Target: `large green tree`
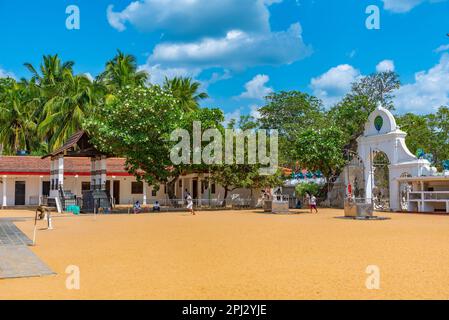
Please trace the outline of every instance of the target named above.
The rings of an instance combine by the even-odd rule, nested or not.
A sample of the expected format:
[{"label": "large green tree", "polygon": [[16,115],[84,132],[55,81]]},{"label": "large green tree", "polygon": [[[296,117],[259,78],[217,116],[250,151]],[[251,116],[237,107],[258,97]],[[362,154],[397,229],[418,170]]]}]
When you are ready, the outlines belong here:
[{"label": "large green tree", "polygon": [[168,181],[171,175],[171,169],[170,151],[174,144],[170,140],[170,133],[178,128],[183,115],[181,109],[172,96],[157,86],[147,87],[134,87],[122,90],[111,99],[96,107],[85,122],[84,128],[91,134],[93,143],[102,151],[109,154],[126,158],[126,164],[130,173],[145,180],[151,185],[157,185]]}]

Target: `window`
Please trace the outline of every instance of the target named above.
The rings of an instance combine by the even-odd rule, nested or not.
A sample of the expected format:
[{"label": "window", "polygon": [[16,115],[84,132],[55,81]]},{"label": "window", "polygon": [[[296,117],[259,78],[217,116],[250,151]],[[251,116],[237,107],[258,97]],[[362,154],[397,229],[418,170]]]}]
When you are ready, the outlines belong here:
[{"label": "window", "polygon": [[86,191],[90,191],[91,184],[89,183],[91,182],[82,182],[82,192]]},{"label": "window", "polygon": [[157,190],[153,188],[152,191],[152,197],[156,197],[157,195]]},{"label": "window", "polygon": [[179,188],[182,188],[182,180],[179,180],[178,184],[179,182]]},{"label": "window", "polygon": [[211,194],[215,194],[216,192],[216,186],[214,182],[211,186]]},{"label": "window", "polygon": [[132,182],[131,187],[131,193],[134,194],[143,194],[143,182]]},{"label": "window", "polygon": [[167,194],[167,185],[164,185],[164,194]]}]

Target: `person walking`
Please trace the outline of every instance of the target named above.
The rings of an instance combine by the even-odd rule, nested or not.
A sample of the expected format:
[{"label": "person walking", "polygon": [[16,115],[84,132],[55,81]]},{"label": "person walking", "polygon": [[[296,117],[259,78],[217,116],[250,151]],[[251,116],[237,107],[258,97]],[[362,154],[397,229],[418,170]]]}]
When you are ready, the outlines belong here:
[{"label": "person walking", "polygon": [[313,195],[312,194],[309,201],[310,207],[310,211],[312,214],[314,209],[316,214],[318,213],[317,206],[317,198]]},{"label": "person walking", "polygon": [[193,200],[191,195],[189,194],[191,193],[187,193],[186,198],[187,204],[187,208],[192,215],[196,215],[196,213],[193,208]]}]

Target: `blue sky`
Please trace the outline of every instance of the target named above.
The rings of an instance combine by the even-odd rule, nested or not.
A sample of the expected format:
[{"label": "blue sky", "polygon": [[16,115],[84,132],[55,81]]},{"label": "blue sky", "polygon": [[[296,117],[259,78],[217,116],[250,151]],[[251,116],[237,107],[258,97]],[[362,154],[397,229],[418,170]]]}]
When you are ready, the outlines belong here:
[{"label": "blue sky", "polygon": [[[117,49],[135,55],[141,68],[149,71],[153,82],[160,83],[166,75],[191,76],[201,82],[211,97],[202,105],[222,108],[229,117],[251,113],[257,117],[256,107],[263,105],[263,96],[274,90],[301,90],[317,96],[329,107],[340,99],[349,89],[351,83],[360,77],[377,71],[393,69],[399,73],[404,86],[397,92],[396,105],[398,112],[428,113],[449,102],[449,26],[449,1],[443,0],[198,0],[72,0],[12,1],[0,0],[0,76],[29,77],[23,62],[39,65],[42,55],[58,53],[64,60],[74,60],[76,72],[95,76],[102,71],[105,61],[113,57]],[[65,22],[67,18],[66,9],[71,4],[79,7],[81,24],[79,30],[67,30]],[[368,30],[364,24],[368,16],[365,11],[369,5],[376,5],[380,10],[380,30]]]}]

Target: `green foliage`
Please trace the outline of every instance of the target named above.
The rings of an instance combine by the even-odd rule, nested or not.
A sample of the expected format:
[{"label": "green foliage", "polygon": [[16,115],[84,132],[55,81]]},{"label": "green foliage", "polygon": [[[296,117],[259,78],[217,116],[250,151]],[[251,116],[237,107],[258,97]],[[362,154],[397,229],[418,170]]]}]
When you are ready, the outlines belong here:
[{"label": "green foliage", "polygon": [[435,114],[423,115],[418,115],[409,113],[396,117],[398,124],[403,131],[407,132],[406,143],[408,147],[413,154],[416,154],[419,149],[422,149],[425,153],[433,155],[434,164],[440,169],[442,169],[442,161],[448,159],[449,159],[449,107],[441,107]]},{"label": "green foliage", "polygon": [[307,194],[312,195],[318,195],[321,189],[321,186],[316,183],[312,182],[305,182],[307,183],[302,183],[298,184],[295,188],[296,194],[302,197],[303,197]]},{"label": "green foliage", "polygon": [[183,112],[171,94],[164,91],[158,86],[153,86],[149,88],[137,87],[117,91],[114,99],[99,106],[95,110],[85,122],[84,127],[93,137],[92,141],[101,151],[112,155],[126,157],[129,172],[144,179],[151,185],[157,185],[168,180],[171,174],[169,169],[172,164],[170,160],[170,151],[174,144],[169,139],[172,131],[179,127],[180,123],[183,119]]},{"label": "green foliage", "polygon": [[330,126],[317,129],[310,128],[300,133],[295,142],[296,157],[299,163],[302,167],[312,171],[320,170],[327,179],[329,179],[333,176],[338,174],[345,163],[345,160],[343,154],[343,149],[346,142],[342,131],[337,126]]},{"label": "green foliage", "polygon": [[177,100],[183,110],[187,112],[194,111],[199,108],[199,102],[209,97],[206,93],[202,92],[198,92],[200,87],[200,82],[195,82],[190,78],[174,77],[176,78],[170,79],[166,78],[163,88],[167,91],[170,91]]},{"label": "green foliage", "polygon": [[105,86],[110,94],[128,87],[137,87],[145,85],[146,82],[149,76],[145,71],[138,71],[136,59],[134,56],[125,54],[119,50],[118,51],[115,57],[106,63],[105,70],[98,78],[99,82]]},{"label": "green foliage", "polygon": [[294,145],[298,135],[309,128],[317,128],[321,126],[325,123],[323,108],[320,100],[314,97],[298,91],[293,91],[287,92],[283,91],[279,93],[274,93],[266,97],[267,103],[265,106],[259,109],[260,117],[259,122],[261,129],[274,129],[279,131],[279,145],[280,163],[287,165],[292,165],[296,163],[297,159],[297,154],[294,148]]}]

